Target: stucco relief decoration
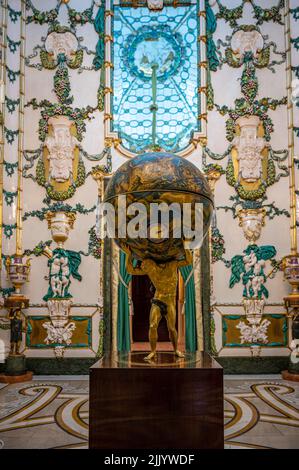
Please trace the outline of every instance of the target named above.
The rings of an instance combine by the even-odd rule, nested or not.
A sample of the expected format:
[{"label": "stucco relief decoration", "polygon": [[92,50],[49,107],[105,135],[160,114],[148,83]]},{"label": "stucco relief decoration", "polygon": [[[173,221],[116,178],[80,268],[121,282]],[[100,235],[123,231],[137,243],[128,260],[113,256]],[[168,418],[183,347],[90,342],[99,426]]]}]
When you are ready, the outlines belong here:
[{"label": "stucco relief decoration", "polygon": [[235,123],[235,133],[232,142],[231,154],[227,167],[226,176],[228,184],[234,187],[240,197],[244,199],[255,200],[261,197],[265,194],[267,187],[275,183],[276,171],[273,159],[269,158],[270,150],[273,155],[270,145],[265,138],[263,126],[258,116],[246,116],[238,118]]},{"label": "stucco relief decoration", "polygon": [[260,344],[260,343],[267,344],[268,342],[267,330],[270,324],[270,320],[265,319],[258,325],[248,325],[244,322],[239,322],[239,324],[235,327],[240,330],[240,338],[241,344],[247,343]]},{"label": "stucco relief decoration", "polygon": [[[268,43],[268,36],[262,34],[259,28],[255,25],[244,25],[235,27],[231,35],[226,37],[226,42],[218,39],[218,52],[221,64],[226,63],[232,67],[237,68],[244,64],[249,58],[257,68],[268,67],[273,73],[274,71],[273,66],[284,62],[285,58],[285,53],[277,50],[277,45],[272,41]],[[276,56],[280,56],[270,61],[271,51]],[[221,46],[225,47],[223,58],[220,50]]]},{"label": "stucco relief decoration", "polygon": [[76,137],[71,134],[71,130],[72,122],[64,116],[49,118],[49,125],[52,126],[52,135],[48,135],[45,141],[45,145],[49,153],[47,157],[49,164],[48,176],[49,180],[53,179],[59,183],[70,181],[73,183],[74,163],[74,150],[79,143]]},{"label": "stucco relief decoration", "polygon": [[244,56],[246,52],[250,52],[256,57],[263,47],[264,43],[262,35],[257,30],[252,28],[253,29],[247,30],[241,29],[236,31],[232,36],[231,45],[233,52],[240,56]]},{"label": "stucco relief decoration", "polygon": [[48,300],[47,304],[49,312],[50,322],[43,323],[43,326],[47,332],[47,336],[45,340],[45,344],[55,344],[54,350],[56,357],[63,357],[64,353],[65,347],[71,344],[72,340],[72,336],[74,331],[76,327],[74,322],[69,322],[69,315],[71,304],[71,300],[62,300],[58,302],[54,300]]},{"label": "stucco relief decoration", "polygon": [[64,32],[56,32],[54,31],[47,36],[45,43],[45,48],[47,52],[54,56],[55,59],[57,60],[59,54],[64,54],[68,59],[72,59],[78,48],[78,41],[74,34],[68,31]]},{"label": "stucco relief decoration", "polygon": [[268,298],[269,293],[265,285],[267,278],[265,273],[266,261],[272,259],[276,254],[276,250],[274,246],[264,246],[250,245],[244,250],[243,255],[237,255],[232,258],[231,263],[231,274],[229,286],[231,289],[242,280],[243,286],[243,297],[248,298],[258,298],[256,299]]},{"label": "stucco relief decoration", "polygon": [[257,116],[249,116],[237,119],[236,123],[239,128],[239,134],[234,137],[233,144],[237,151],[236,159],[238,163],[238,177],[239,181],[243,180],[249,183],[254,183],[263,178],[263,162],[266,156],[261,153],[268,146],[263,137],[258,136],[258,130],[261,122]]},{"label": "stucco relief decoration", "polygon": [[232,258],[231,263],[231,267],[230,288],[241,281],[243,285],[243,302],[246,319],[246,322],[241,321],[237,326],[240,331],[241,336],[240,338],[241,344],[248,343],[261,343],[266,344],[268,341],[267,330],[270,323],[267,319],[263,319],[264,308],[265,304],[265,298],[268,298],[269,293],[265,285],[267,278],[265,271],[267,260],[271,260],[276,254],[276,250],[274,246],[264,246],[250,245],[244,250],[243,255],[237,255]]},{"label": "stucco relief decoration", "polygon": [[72,278],[82,281],[82,278],[78,271],[81,261],[81,256],[79,252],[64,249],[64,243],[68,238],[70,230],[73,228],[75,220],[75,214],[71,212],[62,212],[64,211],[53,212],[49,211],[46,216],[53,240],[57,243],[58,247],[52,250],[48,247],[44,250],[44,254],[48,257],[48,262],[49,274],[47,278],[49,282],[48,291],[43,300],[47,302],[50,320],[50,322],[46,322],[42,325],[47,331],[46,344],[55,343],[54,350],[56,357],[63,357],[65,347],[71,344],[73,332],[76,327],[74,322],[69,322],[69,318],[72,301],[72,296],[69,291]]}]

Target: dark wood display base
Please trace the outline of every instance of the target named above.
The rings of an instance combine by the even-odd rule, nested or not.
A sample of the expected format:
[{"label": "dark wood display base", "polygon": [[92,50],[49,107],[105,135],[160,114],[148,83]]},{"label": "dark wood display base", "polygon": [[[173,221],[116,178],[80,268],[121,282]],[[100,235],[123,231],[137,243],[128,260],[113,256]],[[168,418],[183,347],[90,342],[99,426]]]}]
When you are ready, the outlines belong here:
[{"label": "dark wood display base", "polygon": [[0,374],[0,383],[4,383],[11,384],[24,382],[33,380],[32,379],[32,375],[34,374],[30,371],[28,371],[24,374],[20,375],[12,375]]},{"label": "dark wood display base", "polygon": [[285,371],[282,371],[282,377],[285,381],[286,380],[292,381],[299,382],[299,373],[295,374],[296,373],[292,373],[287,370],[283,370]]},{"label": "dark wood display base", "polygon": [[223,449],[224,445],[223,375],[222,367],[206,353],[187,354],[184,359],[178,358],[171,352],[158,352],[156,360],[150,363],[144,362],[145,352],[135,352],[128,354],[106,356],[90,368],[90,403],[89,446],[93,449],[212,449]]}]

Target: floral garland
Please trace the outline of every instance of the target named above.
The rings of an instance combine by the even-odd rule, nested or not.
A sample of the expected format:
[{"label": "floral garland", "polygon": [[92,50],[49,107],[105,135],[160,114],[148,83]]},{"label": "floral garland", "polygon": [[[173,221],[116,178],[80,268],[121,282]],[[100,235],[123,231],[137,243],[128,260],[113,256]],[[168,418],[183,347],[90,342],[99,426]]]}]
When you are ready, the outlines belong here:
[{"label": "floral garland", "polygon": [[275,202],[265,204],[263,203],[267,200],[267,196],[263,196],[260,201],[254,200],[241,200],[239,195],[234,196],[230,196],[230,200],[233,202],[232,206],[217,206],[217,210],[222,209],[226,212],[231,211],[234,219],[237,218],[238,210],[239,208],[246,209],[258,209],[262,208],[265,209],[265,216],[272,220],[277,216],[283,215],[289,218],[291,214],[285,209],[280,209],[275,206]]},{"label": "floral garland", "polygon": [[[254,17],[257,21],[257,25],[260,25],[266,22],[272,21],[279,24],[283,25],[282,16],[280,12],[284,5],[284,0],[279,0],[277,6],[273,6],[270,8],[263,8],[255,4],[253,0],[249,0],[253,9],[254,13]],[[221,4],[220,0],[216,0],[219,8],[216,18],[220,19],[224,19],[233,28],[238,25],[237,21],[243,17],[243,13],[244,5],[249,1],[247,0],[242,0],[240,5],[231,9]]]},{"label": "floral garland", "polygon": [[4,160],[3,162],[5,171],[8,177],[12,177],[14,174],[14,173],[18,167],[18,162],[13,163],[9,162],[8,162]]},{"label": "floral garland", "polygon": [[213,227],[211,231],[211,237],[212,257],[212,263],[216,263],[218,261],[223,259],[223,256],[226,250],[225,249],[225,244],[223,236],[217,227]]},{"label": "floral garland", "polygon": [[17,191],[13,192],[7,191],[4,189],[3,190],[4,200],[8,206],[12,206],[14,200],[18,193]]},{"label": "floral garland", "polygon": [[60,103],[64,104],[69,105],[73,102],[73,96],[70,96],[71,87],[70,82],[68,71],[65,65],[65,54],[59,54],[58,59],[58,67],[56,72],[54,76],[54,90],[58,99]]},{"label": "floral garland", "polygon": [[45,220],[47,212],[66,212],[77,213],[85,215],[94,212],[97,206],[93,206],[89,209],[85,208],[83,204],[78,203],[74,206],[65,203],[59,202],[51,203],[51,199],[52,198],[48,197],[43,200],[43,203],[47,206],[37,210],[29,211],[24,213],[23,218],[24,221],[31,217],[36,217],[41,221]]},{"label": "floral garland", "polygon": [[13,231],[17,228],[17,224],[7,224],[3,223],[2,226],[5,237],[9,239],[12,237],[13,233]]},{"label": "floral garland", "polygon": [[8,129],[5,125],[4,127],[4,131],[6,140],[7,140],[8,144],[12,145],[15,139],[15,137],[19,135],[19,129],[15,130]]},{"label": "floral garland", "polygon": [[[26,20],[27,24],[33,23],[41,25],[48,24],[54,24],[58,22],[58,18],[60,7],[65,3],[59,0],[58,0],[56,7],[48,11],[40,11],[33,5],[31,0],[26,0],[26,5],[28,10],[31,9],[33,14],[32,15],[28,15]],[[83,11],[78,11],[72,8],[67,4],[66,5],[68,12],[68,16],[69,22],[73,28],[77,25],[82,25],[93,22],[93,10],[96,1],[92,0],[91,6]]]},{"label": "floral garland", "polygon": [[239,117],[249,115],[257,115],[260,119],[263,125],[264,131],[264,136],[266,141],[270,141],[270,135],[273,131],[273,123],[267,112],[269,109],[274,110],[279,106],[287,103],[287,96],[279,100],[267,97],[257,100],[255,99],[258,92],[258,82],[254,65],[252,59],[252,53],[247,53],[244,60],[245,64],[241,79],[241,91],[244,97],[236,99],[234,108],[230,108],[226,105],[222,106],[214,105],[222,116],[228,114],[229,118],[226,122],[226,136],[228,141],[231,143],[235,135],[236,121]]},{"label": "floral garland", "polygon": [[39,122],[39,137],[42,142],[44,142],[47,136],[48,130],[48,122],[50,118],[56,115],[62,115],[66,116],[72,120],[76,126],[77,138],[80,141],[82,141],[84,132],[86,131],[85,119],[91,120],[93,118],[90,116],[96,109],[88,105],[86,108],[72,108],[62,103],[52,103],[48,100],[45,99],[38,103],[35,97],[33,99],[26,104],[25,107],[31,106],[34,110],[41,109],[41,113],[42,117]]},{"label": "floral garland", "polygon": [[96,232],[95,226],[92,226],[88,232],[89,236],[88,249],[88,253],[92,255],[95,259],[100,259],[102,255],[102,243],[101,239],[97,237]]},{"label": "floral garland", "polygon": [[13,83],[15,82],[17,78],[20,74],[20,70],[16,70],[16,71],[9,68],[9,67],[6,63],[6,66],[7,76],[10,82]]},{"label": "floral garland", "polygon": [[299,20],[299,6],[294,8],[290,8],[290,10],[289,10],[295,20],[295,21]]},{"label": "floral garland", "polygon": [[49,240],[45,242],[41,241],[31,250],[29,249],[25,249],[24,251],[24,255],[26,256],[30,256],[35,255],[33,256],[38,257],[44,254],[44,250],[48,247],[50,247],[53,242],[52,240]]},{"label": "floral garland", "polygon": [[5,101],[8,112],[11,114],[16,111],[16,109],[20,102],[20,100],[19,98],[15,100],[13,99],[8,98],[10,97],[5,96]]},{"label": "floral garland", "polygon": [[8,4],[7,3],[7,7],[9,15],[9,16],[12,22],[15,23],[17,22],[19,17],[21,17],[21,11],[15,10]]},{"label": "floral garland", "polygon": [[16,52],[18,47],[20,46],[21,42],[22,41],[16,41],[12,40],[7,34],[7,44],[10,51],[10,52],[14,53]]}]

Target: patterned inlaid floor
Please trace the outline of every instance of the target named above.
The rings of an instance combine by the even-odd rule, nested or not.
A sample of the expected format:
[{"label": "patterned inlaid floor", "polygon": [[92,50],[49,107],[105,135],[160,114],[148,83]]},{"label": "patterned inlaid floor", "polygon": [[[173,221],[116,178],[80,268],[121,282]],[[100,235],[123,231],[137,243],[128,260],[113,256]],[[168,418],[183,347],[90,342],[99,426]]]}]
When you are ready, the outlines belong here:
[{"label": "patterned inlaid floor", "polygon": [[[14,385],[0,385],[0,447],[9,449],[16,448],[87,448],[88,438],[88,389],[89,383],[87,379],[49,378],[43,379],[35,379],[31,382]],[[257,377],[243,378],[225,378],[225,448],[277,448],[282,449],[299,448],[299,384],[282,380],[278,378],[270,379]]]}]

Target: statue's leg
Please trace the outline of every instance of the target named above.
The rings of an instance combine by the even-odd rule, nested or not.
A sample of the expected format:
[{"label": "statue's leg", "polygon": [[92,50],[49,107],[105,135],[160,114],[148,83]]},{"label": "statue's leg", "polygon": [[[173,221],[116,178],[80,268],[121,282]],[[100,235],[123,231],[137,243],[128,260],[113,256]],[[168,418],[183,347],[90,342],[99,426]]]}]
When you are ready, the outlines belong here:
[{"label": "statue's leg", "polygon": [[172,343],[175,353],[178,357],[184,357],[184,354],[178,350],[177,345],[178,339],[178,335],[176,329],[176,304],[174,299],[174,302],[171,301],[167,303],[167,324],[169,333],[169,337]]},{"label": "statue's leg", "polygon": [[156,348],[158,336],[158,331],[157,333],[159,323],[161,319],[161,314],[160,309],[157,305],[153,304],[152,305],[150,315],[149,339],[151,349],[151,353],[143,359],[148,360],[150,360],[155,356],[156,352]]}]

